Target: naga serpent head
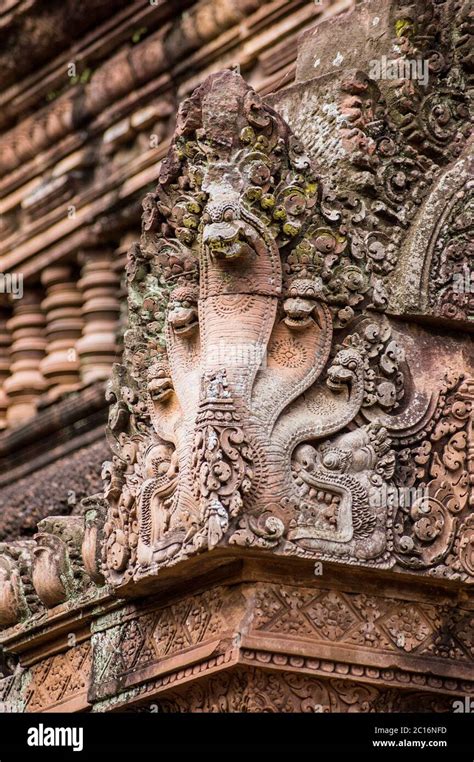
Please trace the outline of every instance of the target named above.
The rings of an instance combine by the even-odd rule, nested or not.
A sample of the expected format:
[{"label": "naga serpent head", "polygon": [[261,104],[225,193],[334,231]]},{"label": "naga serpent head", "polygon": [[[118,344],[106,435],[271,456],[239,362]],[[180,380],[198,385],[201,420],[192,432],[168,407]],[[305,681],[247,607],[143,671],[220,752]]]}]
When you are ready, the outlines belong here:
[{"label": "naga serpent head", "polygon": [[285,315],[283,319],[285,324],[290,328],[297,331],[303,330],[309,327],[315,322],[319,325],[317,314],[315,309],[318,297],[321,293],[322,289],[322,281],[317,277],[316,279],[295,279],[288,288],[287,297],[283,304],[283,308]]},{"label": "naga serpent head", "polygon": [[174,332],[181,336],[188,336],[194,332],[198,326],[198,305],[197,307],[198,292],[197,288],[193,286],[180,286],[173,291],[170,297],[167,316],[168,322]]},{"label": "naga serpent head", "polygon": [[227,166],[220,163],[210,168],[202,187],[208,194],[208,200],[202,216],[202,239],[204,247],[212,258],[227,260],[233,260],[253,254],[254,250],[247,239],[253,235],[249,225],[242,219],[241,208],[240,188],[242,180],[234,168],[226,172]]},{"label": "naga serpent head", "polygon": [[315,306],[313,301],[308,299],[304,299],[300,297],[290,298],[285,300],[283,307],[285,315],[284,320],[285,324],[290,328],[298,331],[303,330],[311,325],[313,321],[312,315]]},{"label": "naga serpent head", "polygon": [[151,399],[156,402],[163,402],[171,396],[174,391],[169,369],[165,360],[155,363],[148,369],[148,378],[147,389]]},{"label": "naga serpent head", "polygon": [[355,349],[345,348],[338,352],[332,364],[329,368],[327,374],[327,386],[334,391],[341,391],[354,382],[358,374],[363,368],[363,360],[360,354]]}]

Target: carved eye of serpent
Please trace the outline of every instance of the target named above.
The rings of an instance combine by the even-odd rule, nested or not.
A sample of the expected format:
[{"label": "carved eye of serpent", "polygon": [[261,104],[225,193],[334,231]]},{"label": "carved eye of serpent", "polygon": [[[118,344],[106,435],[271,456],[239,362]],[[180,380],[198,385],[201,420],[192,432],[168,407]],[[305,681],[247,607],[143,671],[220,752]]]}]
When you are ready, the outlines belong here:
[{"label": "carved eye of serpent", "polygon": [[336,450],[331,450],[324,454],[323,459],[323,464],[327,469],[332,470],[336,470],[341,468],[343,461],[342,453]]},{"label": "carved eye of serpent", "polygon": [[354,359],[350,359],[346,364],[346,366],[349,370],[354,371],[356,371],[358,366],[358,364],[356,360]]},{"label": "carved eye of serpent", "polygon": [[353,353],[346,350],[342,350],[335,358],[335,365],[346,370],[352,371],[356,371],[358,367],[359,363],[358,359]]}]

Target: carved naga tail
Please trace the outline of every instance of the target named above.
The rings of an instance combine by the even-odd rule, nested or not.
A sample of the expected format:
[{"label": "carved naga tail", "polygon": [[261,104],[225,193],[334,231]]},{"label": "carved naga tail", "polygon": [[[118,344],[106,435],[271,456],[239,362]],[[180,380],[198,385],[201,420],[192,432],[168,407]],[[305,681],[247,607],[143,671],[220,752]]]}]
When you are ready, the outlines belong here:
[{"label": "carved naga tail", "polygon": [[[361,407],[364,390],[364,352],[354,345],[335,358],[327,379],[324,372],[331,354],[333,327],[340,328],[353,311],[346,306],[347,283],[353,304],[363,300],[367,285],[363,264],[351,261],[345,231],[335,214],[323,208],[321,188],[300,145],[282,119],[236,74],[227,71],[211,76],[180,108],[174,140],[161,169],[157,191],[145,197],[142,240],[129,254],[129,319],[123,364],[116,372],[114,425],[109,432],[116,456],[114,499],[106,526],[106,552],[117,556],[116,544],[128,546],[127,567],[116,570],[113,581],[120,583],[219,544],[235,543],[290,546],[286,534],[300,507],[292,471],[293,450],[302,442],[326,439],[352,421]],[[361,534],[372,531],[373,519],[358,508],[355,524]],[[350,492],[350,476],[333,475],[334,488]],[[355,501],[358,506],[362,488],[356,484]],[[334,532],[334,541],[340,541],[341,531]]]}]

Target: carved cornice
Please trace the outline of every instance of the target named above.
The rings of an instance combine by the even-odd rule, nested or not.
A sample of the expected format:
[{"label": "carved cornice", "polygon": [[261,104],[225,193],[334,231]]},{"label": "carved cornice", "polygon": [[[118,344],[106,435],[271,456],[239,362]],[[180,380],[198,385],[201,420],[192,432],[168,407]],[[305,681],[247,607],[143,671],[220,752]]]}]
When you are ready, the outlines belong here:
[{"label": "carved cornice", "polygon": [[[192,691],[204,692],[209,679],[224,683],[239,671],[260,669],[269,680],[310,681],[309,699],[318,704],[319,684],[338,686],[343,693],[355,688],[376,697],[389,691],[407,696],[416,691],[422,702],[439,700],[448,706],[456,697],[473,694],[474,687],[470,679],[472,656],[471,611],[451,602],[454,619],[443,604],[425,601],[422,590],[406,598],[400,590],[395,594],[367,593],[367,584],[361,579],[355,592],[336,584],[329,577],[307,585],[248,581],[213,587],[197,593],[176,594],[167,602],[137,602],[107,610],[106,600],[87,610],[82,631],[57,619],[57,632],[70,634],[44,646],[45,632],[37,631],[44,643],[38,652],[30,635],[31,656],[17,643],[26,672],[16,678],[18,693],[16,701],[25,703],[26,711],[41,711],[63,707],[67,712],[88,706],[100,711],[139,706],[146,701],[172,702]],[[13,693],[10,678],[0,688]],[[87,627],[92,615],[95,621],[92,636]]]}]

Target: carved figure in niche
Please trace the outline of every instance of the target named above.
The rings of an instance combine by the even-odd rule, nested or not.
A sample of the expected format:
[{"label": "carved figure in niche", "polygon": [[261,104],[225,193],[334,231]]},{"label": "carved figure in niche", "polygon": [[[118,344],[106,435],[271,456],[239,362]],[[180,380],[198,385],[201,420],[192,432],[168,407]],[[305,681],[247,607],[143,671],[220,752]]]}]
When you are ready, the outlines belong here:
[{"label": "carved figure in niche", "polygon": [[[384,422],[405,405],[404,356],[385,317],[367,311],[380,284],[337,212],[328,207],[306,155],[286,124],[235,73],[226,72],[210,77],[180,108],[174,141],[160,171],[158,189],[146,198],[142,240],[129,254],[130,308],[123,364],[115,370],[116,401],[109,436],[115,454],[108,477],[109,515],[105,526],[104,561],[110,581],[120,584],[220,544],[254,545],[292,554],[343,559],[353,562],[390,566],[392,516],[385,501],[372,506],[369,495],[375,489],[388,494],[393,485],[395,459],[389,427]],[[121,483],[120,494],[111,485]]]}]

